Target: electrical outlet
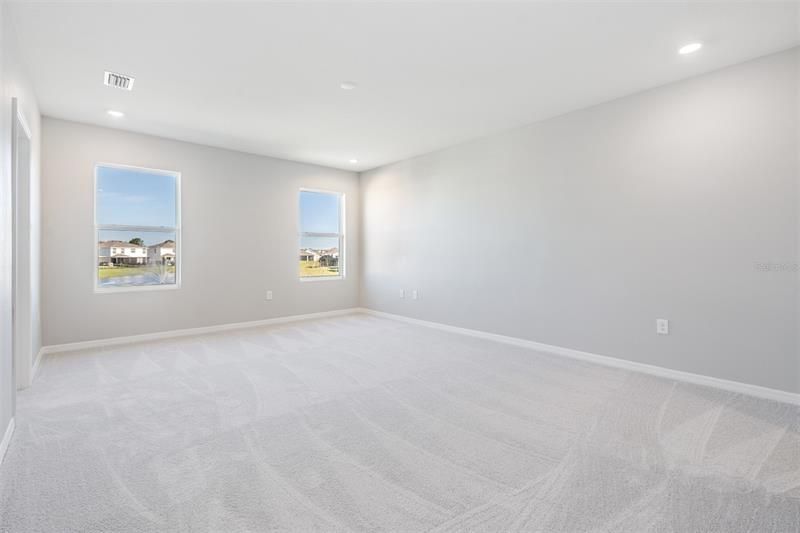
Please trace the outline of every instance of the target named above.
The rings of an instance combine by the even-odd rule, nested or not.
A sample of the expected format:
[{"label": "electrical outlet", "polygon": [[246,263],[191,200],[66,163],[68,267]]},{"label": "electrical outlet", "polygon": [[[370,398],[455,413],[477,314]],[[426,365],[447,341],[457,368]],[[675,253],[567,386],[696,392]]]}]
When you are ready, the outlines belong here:
[{"label": "electrical outlet", "polygon": [[669,335],[669,321],[666,319],[656,319],[656,332],[661,335]]},{"label": "electrical outlet", "polygon": [[273,300],[273,293],[271,290],[267,290],[266,293],[266,300],[269,301]]},{"label": "electrical outlet", "polygon": [[419,294],[417,290],[415,289],[416,290],[412,290],[412,299],[414,300],[418,300],[419,298]]},{"label": "electrical outlet", "polygon": [[406,298],[405,297],[405,291],[404,289],[400,289],[399,296],[402,299]]}]

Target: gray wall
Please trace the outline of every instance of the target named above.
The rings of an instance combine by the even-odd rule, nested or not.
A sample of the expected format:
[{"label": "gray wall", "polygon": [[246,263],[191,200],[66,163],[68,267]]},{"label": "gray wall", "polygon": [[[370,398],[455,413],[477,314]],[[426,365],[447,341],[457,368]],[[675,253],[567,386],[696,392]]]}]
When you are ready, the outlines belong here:
[{"label": "gray wall", "polygon": [[[38,353],[40,345],[40,310],[39,289],[40,285],[39,254],[40,218],[39,191],[40,132],[40,115],[32,88],[20,61],[15,34],[8,15],[6,2],[0,2],[0,439],[14,414],[15,386],[26,386],[34,354]],[[25,256],[17,258],[23,281],[20,287],[17,314],[24,327],[19,340],[25,351],[22,363],[26,365],[25,372],[21,372],[25,382],[15,382],[13,367],[12,340],[12,156],[11,134],[12,124],[11,98],[17,98],[20,108],[32,131],[30,162],[31,166],[30,181],[23,180],[19,184],[20,197],[25,201],[18,227],[21,249],[25,251]]]},{"label": "gray wall", "polygon": [[[362,304],[373,309],[789,391],[800,392],[797,337],[798,276],[790,267],[798,261],[798,48],[491,137],[362,173]],[[655,334],[655,318],[670,319],[670,336]],[[419,300],[400,299],[400,289],[419,289]]]},{"label": "gray wall", "polygon": [[[43,124],[42,204],[43,208],[43,332],[45,345],[74,342],[341,309],[358,306],[359,180],[355,173],[229,151],[116,130],[45,118]],[[182,287],[175,290],[94,294],[93,171],[96,162],[115,163],[178,171],[182,172]],[[298,190],[301,186],[340,191],[346,193],[348,238],[347,279],[340,281],[299,282],[298,277]],[[274,290],[274,301],[265,301],[265,290]]]}]

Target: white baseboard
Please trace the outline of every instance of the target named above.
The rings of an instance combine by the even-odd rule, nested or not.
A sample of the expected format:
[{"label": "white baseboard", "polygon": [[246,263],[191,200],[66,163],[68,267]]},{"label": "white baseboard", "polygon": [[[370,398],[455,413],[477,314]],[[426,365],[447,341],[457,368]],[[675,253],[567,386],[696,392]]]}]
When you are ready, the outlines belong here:
[{"label": "white baseboard", "polygon": [[45,352],[43,347],[39,349],[39,350],[35,358],[31,371],[31,380],[30,378],[31,384],[35,379],[40,368],[40,364],[43,356]]},{"label": "white baseboard", "polygon": [[28,372],[27,379],[26,383],[19,380],[23,378],[17,377],[16,387],[17,391],[23,390],[28,388],[32,385],[37,373],[38,373],[39,367],[43,353],[43,349],[41,347],[36,354],[32,362],[31,367]]},{"label": "white baseboard", "polygon": [[16,390],[18,391],[26,389],[30,387],[33,383],[39,370],[39,366],[45,349],[41,348],[40,349],[35,356],[30,369],[28,373],[26,382],[20,382],[19,379],[16,383]]},{"label": "white baseboard", "polygon": [[361,312],[358,308],[336,310],[299,315],[294,315],[247,322],[223,324],[203,327],[173,330],[129,336],[94,340],[55,345],[43,346],[39,356],[50,354],[75,351],[110,346],[129,344],[180,337],[198,335],[273,325],[306,320],[337,316]]},{"label": "white baseboard", "polygon": [[3,460],[8,449],[15,429],[15,419],[11,418],[3,436],[2,441],[0,441],[0,464],[2,464]]},{"label": "white baseboard", "polygon": [[469,336],[485,339],[603,365],[644,373],[661,377],[725,390],[733,392],[800,406],[800,394],[661,367],[523,339],[470,329],[383,312],[365,308],[350,308],[346,309],[238,323],[234,323],[137,335],[46,346],[41,348],[33,369],[34,378],[39,367],[42,355],[74,351],[109,346],[128,344],[257,327],[350,314],[359,312]]},{"label": "white baseboard", "polygon": [[360,312],[382,317],[451,332],[489,340],[599,364],[648,374],[674,380],[721,389],[728,391],[800,406],[800,394],[744,383],[676,370],[572,349],[523,339],[453,326],[369,309],[361,307]]}]

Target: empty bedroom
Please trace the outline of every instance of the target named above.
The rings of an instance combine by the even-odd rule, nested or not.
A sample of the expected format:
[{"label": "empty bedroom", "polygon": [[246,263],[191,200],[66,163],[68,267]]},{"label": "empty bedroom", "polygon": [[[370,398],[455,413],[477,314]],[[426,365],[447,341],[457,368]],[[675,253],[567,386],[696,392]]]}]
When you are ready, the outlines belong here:
[{"label": "empty bedroom", "polygon": [[551,532],[800,533],[800,1],[220,1],[0,1],[0,533],[134,532]]}]

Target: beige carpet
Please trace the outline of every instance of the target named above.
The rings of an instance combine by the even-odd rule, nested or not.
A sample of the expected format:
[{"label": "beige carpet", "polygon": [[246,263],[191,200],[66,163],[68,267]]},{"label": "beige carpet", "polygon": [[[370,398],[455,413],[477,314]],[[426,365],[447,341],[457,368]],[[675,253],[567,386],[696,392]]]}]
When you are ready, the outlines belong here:
[{"label": "beige carpet", "polygon": [[646,376],[365,315],[355,315],[267,328],[52,356],[45,360],[36,384],[19,395],[17,431],[0,472],[0,531],[374,531],[569,531],[792,532],[800,530],[800,408]]}]

